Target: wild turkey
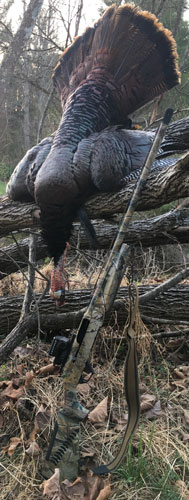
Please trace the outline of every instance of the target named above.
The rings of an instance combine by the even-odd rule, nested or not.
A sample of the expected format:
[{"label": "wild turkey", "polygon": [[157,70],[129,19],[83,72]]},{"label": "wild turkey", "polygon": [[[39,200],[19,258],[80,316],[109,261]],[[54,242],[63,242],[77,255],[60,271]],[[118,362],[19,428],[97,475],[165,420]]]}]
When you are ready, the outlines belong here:
[{"label": "wild turkey", "polygon": [[[61,99],[63,110],[63,117],[54,138],[52,146],[44,162],[39,161],[37,166],[35,161],[28,174],[27,188],[40,207],[42,232],[50,253],[54,260],[54,269],[51,285],[51,294],[62,304],[64,296],[64,284],[62,272],[64,251],[71,235],[72,223],[78,211],[82,214],[81,208],[88,197],[97,191],[117,191],[127,182],[128,176],[142,165],[152,142],[153,134],[124,129],[130,126],[128,115],[168,89],[179,83],[179,75],[175,42],[170,32],[161,25],[153,15],[129,4],[119,7],[111,6],[94,26],[87,29],[83,35],[77,38],[69,48],[64,51],[54,71],[53,78]],[[7,191],[12,198],[19,172],[19,167],[9,184]],[[83,211],[84,222],[92,230]]]}]

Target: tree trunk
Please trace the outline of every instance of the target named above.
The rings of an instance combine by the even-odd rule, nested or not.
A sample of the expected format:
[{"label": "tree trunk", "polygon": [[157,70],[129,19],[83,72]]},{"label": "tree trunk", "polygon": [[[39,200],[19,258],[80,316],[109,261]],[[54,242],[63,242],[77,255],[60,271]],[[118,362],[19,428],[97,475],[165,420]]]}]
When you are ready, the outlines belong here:
[{"label": "tree trunk", "polygon": [[[126,233],[125,239],[125,243],[141,247],[153,247],[159,245],[182,243],[189,243],[189,208],[178,208],[165,214],[147,219],[139,220],[131,223]],[[26,238],[17,244],[10,245],[0,249],[0,280],[12,273],[27,266],[29,239]],[[93,224],[95,229],[100,249],[110,249],[117,234],[118,224],[108,224],[102,221],[95,221]],[[89,248],[89,242],[84,232],[79,224],[74,224],[74,228],[71,242],[76,248],[79,235],[79,249],[84,250]],[[36,247],[36,261],[47,257],[47,248],[40,234],[38,233]]]},{"label": "tree trunk", "polygon": [[41,9],[44,0],[31,0],[26,10],[22,21],[14,37],[1,63],[0,91],[0,110],[4,102],[6,94],[11,84],[14,73],[15,67],[26,43],[29,39],[36,21],[36,19]]},{"label": "tree trunk", "polygon": [[[78,325],[81,319],[83,310],[88,305],[93,293],[91,290],[79,290],[72,292],[67,292],[66,297],[66,302],[63,308],[56,310],[56,306],[53,300],[49,297],[44,297],[39,306],[40,318],[40,325],[43,330],[50,330],[54,331],[58,329],[64,331],[67,329],[75,329]],[[144,304],[139,305],[140,313],[150,320],[151,317],[155,318],[158,324],[158,318],[173,321],[177,324],[181,321],[189,322],[189,285],[182,285],[172,288]],[[0,297],[0,335],[4,337],[15,327],[19,319],[23,301],[23,296]],[[123,287],[118,291],[117,298],[111,312],[106,315],[104,325],[110,324],[113,325],[118,323],[121,327],[125,322],[127,317],[127,309],[124,302],[128,299],[128,291],[127,287]],[[36,332],[37,326],[37,316],[30,314],[30,320],[27,326],[26,335],[32,332]],[[155,289],[155,286],[139,286],[139,296]],[[39,301],[39,295],[36,295],[36,300]]]},{"label": "tree trunk", "polygon": [[[30,147],[30,109],[29,102],[30,100],[29,83],[26,79],[23,85],[24,93],[24,145],[26,152]],[[27,70],[27,65],[25,65],[25,70]]]},{"label": "tree trunk", "polygon": [[[156,169],[152,171],[146,183],[142,194],[137,204],[136,210],[141,211],[157,208],[172,201],[180,199],[188,196],[189,184],[189,153],[180,158],[174,165],[160,170]],[[31,203],[26,204],[15,202],[11,202],[7,197],[3,197],[0,209],[0,235],[3,236],[13,231],[31,227],[31,228],[39,226],[39,209],[36,205]],[[131,198],[136,181],[131,181],[123,189],[115,193],[101,193],[90,198],[85,205],[88,214],[92,219],[107,218],[119,213],[124,213],[128,203]]]}]

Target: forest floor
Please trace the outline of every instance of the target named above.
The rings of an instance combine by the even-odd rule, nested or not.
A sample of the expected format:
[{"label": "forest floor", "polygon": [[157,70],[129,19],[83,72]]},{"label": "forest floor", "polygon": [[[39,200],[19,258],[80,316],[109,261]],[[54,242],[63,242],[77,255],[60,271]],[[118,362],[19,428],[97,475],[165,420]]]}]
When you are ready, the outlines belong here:
[{"label": "forest floor", "polygon": [[[187,343],[183,337],[164,339],[159,342],[153,339],[147,327],[141,322],[137,345],[139,363],[141,416],[139,424],[122,465],[107,478],[100,478],[91,474],[91,467],[98,463],[107,463],[118,451],[128,419],[128,412],[123,393],[123,371],[126,348],[126,340],[122,330],[118,327],[115,316],[115,325],[101,330],[92,353],[91,361],[95,371],[94,376],[85,384],[79,384],[78,391],[80,401],[94,416],[82,425],[81,455],[83,463],[80,477],[74,484],[59,481],[58,472],[48,481],[44,481],[41,470],[57,411],[63,404],[63,387],[61,375],[55,374],[49,366],[53,360],[49,357],[50,337],[43,335],[36,346],[36,338],[29,337],[18,347],[14,351],[7,362],[0,367],[0,437],[1,445],[0,468],[0,500],[41,500],[105,500],[109,497],[113,500],[189,500],[189,351]],[[86,287],[94,283],[99,274],[99,268],[84,273],[80,263],[73,261],[69,269],[71,288],[81,286]],[[21,293],[26,285],[19,278],[15,286],[16,274],[8,293]],[[43,285],[36,280],[36,291],[43,290]],[[49,276],[51,265],[47,264],[44,272]],[[162,331],[159,327],[154,326],[154,331]],[[169,332],[170,328],[166,325],[163,330]],[[10,285],[7,277],[7,287]]]}]

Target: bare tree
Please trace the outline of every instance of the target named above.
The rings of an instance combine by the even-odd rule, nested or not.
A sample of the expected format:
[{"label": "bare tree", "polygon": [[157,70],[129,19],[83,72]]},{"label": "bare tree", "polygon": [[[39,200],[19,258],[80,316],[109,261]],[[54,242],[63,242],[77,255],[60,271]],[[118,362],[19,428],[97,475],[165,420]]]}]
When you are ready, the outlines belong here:
[{"label": "bare tree", "polygon": [[7,91],[12,81],[14,70],[17,62],[22,52],[25,45],[30,37],[38,15],[41,9],[44,0],[31,0],[26,10],[21,23],[15,35],[12,40],[6,53],[5,54],[1,64],[1,77],[0,82],[1,106]]}]

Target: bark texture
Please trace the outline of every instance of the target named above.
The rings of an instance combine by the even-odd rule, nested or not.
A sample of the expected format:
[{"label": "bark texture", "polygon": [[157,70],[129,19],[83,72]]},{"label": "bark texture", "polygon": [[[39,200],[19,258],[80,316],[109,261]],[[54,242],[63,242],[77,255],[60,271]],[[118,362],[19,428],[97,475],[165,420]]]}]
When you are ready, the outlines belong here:
[{"label": "bark texture", "polygon": [[36,20],[39,13],[43,4],[43,0],[30,0],[30,1],[24,15],[21,23],[11,43],[7,52],[6,52],[1,64],[0,90],[0,96],[1,94],[0,103],[0,108],[4,102],[4,99],[9,88],[11,84],[14,74],[14,70],[17,63],[19,59],[25,45],[29,39],[32,31],[35,25]]},{"label": "bark texture", "polygon": [[[146,219],[142,219],[131,223],[126,233],[125,239],[125,243],[133,245],[139,245],[143,247],[152,247],[160,245],[179,243],[189,243],[189,207],[179,207],[162,215]],[[13,272],[16,272],[19,268],[23,268],[27,266],[27,262],[29,249],[29,239],[26,238],[19,242],[19,246],[15,244],[7,246],[0,250],[0,280]],[[118,225],[104,222],[105,221],[94,221],[94,226],[99,244],[100,249],[110,249],[118,231]],[[81,228],[80,224],[75,223],[71,242],[75,247],[79,240],[79,249],[84,250],[89,249],[89,242],[84,232]],[[39,232],[37,236],[36,251],[36,260],[39,261],[47,256],[47,248]]]},{"label": "bark texture", "polygon": [[[73,329],[77,327],[81,319],[84,308],[87,307],[92,296],[92,290],[79,290],[72,292],[67,292],[65,306],[57,310],[54,301],[48,296],[44,298],[39,305],[40,319],[41,328],[46,330],[55,330],[60,328],[63,332],[67,329]],[[189,321],[189,285],[180,285],[170,289],[146,303],[140,305],[140,313],[146,317],[163,318],[172,321]],[[19,320],[23,301],[23,295],[18,296],[4,297],[0,297],[0,335],[4,337],[14,328]],[[128,299],[128,289],[122,286],[119,291],[111,313],[106,315],[104,325],[117,323],[122,326],[125,322],[127,317],[127,309],[124,302]],[[37,331],[37,316],[34,314],[29,316],[31,320],[27,324],[26,334]],[[153,286],[139,286],[139,295],[143,295],[148,292],[156,288]],[[40,298],[36,295],[36,301]],[[33,302],[33,309],[35,306],[35,302]]]},{"label": "bark texture", "polygon": [[[167,168],[152,171],[146,183],[142,194],[137,204],[136,210],[141,211],[157,208],[172,201],[187,197],[189,192],[189,152],[173,165]],[[39,209],[36,204],[30,203],[25,204],[17,202],[11,202],[6,196],[1,199],[0,212],[0,236],[4,236],[12,231],[18,231],[27,228],[34,228],[39,226]],[[136,181],[132,181],[123,189],[118,192],[108,194],[106,193],[93,196],[87,201],[86,206],[87,212],[91,219],[95,219],[110,218],[116,214],[125,212],[128,203],[131,198]]]}]

